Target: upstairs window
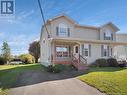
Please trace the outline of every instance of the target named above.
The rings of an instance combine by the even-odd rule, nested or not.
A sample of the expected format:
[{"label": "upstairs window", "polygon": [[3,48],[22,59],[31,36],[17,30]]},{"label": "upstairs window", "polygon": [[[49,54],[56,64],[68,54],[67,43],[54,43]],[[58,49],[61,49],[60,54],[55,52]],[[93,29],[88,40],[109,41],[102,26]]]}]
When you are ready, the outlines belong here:
[{"label": "upstairs window", "polygon": [[57,26],[56,29],[56,35],[62,37],[69,37],[70,36],[70,32],[68,27],[64,24],[59,24],[58,28]]},{"label": "upstairs window", "polygon": [[112,34],[110,30],[107,30],[104,34],[104,40],[113,40],[113,32]]}]

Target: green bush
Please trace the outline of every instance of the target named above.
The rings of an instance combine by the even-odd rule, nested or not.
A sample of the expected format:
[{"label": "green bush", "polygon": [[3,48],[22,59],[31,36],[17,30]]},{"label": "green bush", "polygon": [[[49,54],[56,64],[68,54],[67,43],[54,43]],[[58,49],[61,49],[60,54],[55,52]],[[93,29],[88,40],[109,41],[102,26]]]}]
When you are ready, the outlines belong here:
[{"label": "green bush", "polygon": [[101,67],[108,67],[109,66],[106,59],[102,58],[101,59],[97,59],[95,63],[94,62],[94,66]]},{"label": "green bush", "polygon": [[47,71],[50,72],[57,73],[61,72],[64,68],[64,65],[62,64],[55,64],[57,65],[52,66],[54,65],[50,65],[47,67]]},{"label": "green bush", "polygon": [[28,64],[35,63],[35,58],[30,54],[23,54],[18,57],[22,60],[23,63]]},{"label": "green bush", "polygon": [[4,65],[6,62],[6,60],[2,57],[0,57],[0,65]]},{"label": "green bush", "polygon": [[58,64],[54,66],[54,71],[53,69],[54,73],[58,73],[62,71],[64,69],[64,65],[62,64]]},{"label": "green bush", "polygon": [[47,68],[48,73],[49,72],[53,72],[53,65],[49,65]]},{"label": "green bush", "polygon": [[107,59],[107,61],[110,67],[118,67],[118,63],[116,59],[112,58],[108,58],[110,59]]}]

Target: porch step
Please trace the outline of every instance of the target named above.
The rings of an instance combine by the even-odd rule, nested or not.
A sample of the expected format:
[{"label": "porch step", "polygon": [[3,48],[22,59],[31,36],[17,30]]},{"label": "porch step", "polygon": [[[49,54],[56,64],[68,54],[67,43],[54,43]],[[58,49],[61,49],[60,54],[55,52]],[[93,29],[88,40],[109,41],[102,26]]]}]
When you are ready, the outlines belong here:
[{"label": "porch step", "polygon": [[78,63],[78,61],[72,61],[73,66],[79,70],[87,70],[88,69],[88,65],[83,63]]},{"label": "porch step", "polygon": [[89,67],[85,64],[79,63],[79,65],[77,69],[80,70],[87,70],[88,68]]}]

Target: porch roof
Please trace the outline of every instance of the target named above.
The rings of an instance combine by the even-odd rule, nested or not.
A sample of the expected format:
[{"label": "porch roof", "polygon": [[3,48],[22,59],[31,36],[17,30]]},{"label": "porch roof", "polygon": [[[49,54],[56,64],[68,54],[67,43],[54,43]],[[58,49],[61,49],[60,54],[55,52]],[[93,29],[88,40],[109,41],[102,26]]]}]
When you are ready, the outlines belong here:
[{"label": "porch roof", "polygon": [[122,42],[108,41],[94,40],[87,40],[76,38],[53,38],[52,41],[55,42],[65,42],[78,43],[87,43],[100,44],[105,44],[118,45],[127,45],[127,42]]}]

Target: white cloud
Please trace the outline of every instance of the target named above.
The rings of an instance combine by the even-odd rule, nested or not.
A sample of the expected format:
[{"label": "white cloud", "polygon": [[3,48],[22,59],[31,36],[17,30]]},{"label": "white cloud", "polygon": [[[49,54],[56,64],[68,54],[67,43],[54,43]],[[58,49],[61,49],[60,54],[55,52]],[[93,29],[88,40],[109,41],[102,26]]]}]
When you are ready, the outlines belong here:
[{"label": "white cloud", "polygon": [[2,32],[0,32],[0,37],[4,36],[4,33]]},{"label": "white cloud", "polygon": [[11,24],[18,24],[23,22],[23,20],[29,17],[31,17],[32,13],[33,15],[35,11],[33,10],[29,10],[31,11],[24,11],[20,12],[17,16],[14,17],[16,18],[8,19],[7,18],[7,22]]}]

